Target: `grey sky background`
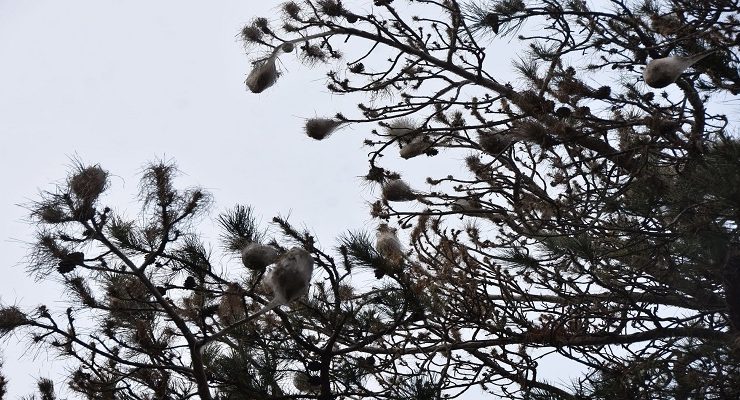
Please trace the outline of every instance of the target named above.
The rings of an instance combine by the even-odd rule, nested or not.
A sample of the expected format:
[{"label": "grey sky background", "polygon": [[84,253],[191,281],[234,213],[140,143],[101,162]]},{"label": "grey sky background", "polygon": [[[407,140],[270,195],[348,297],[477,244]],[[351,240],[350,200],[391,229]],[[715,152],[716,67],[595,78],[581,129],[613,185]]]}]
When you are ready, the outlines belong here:
[{"label": "grey sky background", "polygon": [[[325,249],[333,248],[335,237],[348,229],[375,228],[367,204],[377,195],[358,178],[366,173],[367,164],[362,141],[374,126],[364,125],[347,127],[321,143],[311,140],[302,133],[304,118],[355,109],[356,100],[332,95],[324,88],[323,67],[311,70],[294,61],[292,55],[281,56],[283,75],[276,86],[257,96],[246,91],[243,81],[251,66],[237,35],[241,27],[254,16],[277,18],[279,0],[206,2],[184,1],[0,1],[0,213],[0,301],[29,308],[44,302],[52,308],[64,307],[60,285],[34,281],[25,275],[23,259],[34,230],[25,220],[26,210],[19,205],[33,200],[40,190],[52,190],[54,183],[63,181],[74,157],[88,163],[98,163],[112,174],[111,188],[104,203],[133,217],[137,210],[138,173],[144,163],[157,159],[175,160],[182,171],[181,186],[202,185],[216,198],[212,215],[237,203],[253,205],[266,227],[272,216],[290,214],[292,223],[309,228]],[[48,377],[61,382],[65,372],[44,349],[28,348],[28,341],[16,335],[1,345],[4,372],[10,380],[9,399],[32,392],[37,377]],[[384,162],[384,166],[404,171],[404,177],[417,189],[426,189],[423,178],[460,172],[462,155]],[[207,237],[214,238],[212,216],[200,222]],[[511,58],[497,50],[501,70],[510,70]],[[240,266],[236,261],[223,258],[216,261],[226,268]]]}]

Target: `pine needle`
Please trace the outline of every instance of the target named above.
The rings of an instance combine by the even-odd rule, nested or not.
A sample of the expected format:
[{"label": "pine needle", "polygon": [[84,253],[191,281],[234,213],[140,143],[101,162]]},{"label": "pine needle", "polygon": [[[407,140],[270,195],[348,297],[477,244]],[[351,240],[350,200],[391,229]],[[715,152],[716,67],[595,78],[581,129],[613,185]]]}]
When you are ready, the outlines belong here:
[{"label": "pine needle", "polygon": [[231,251],[239,252],[245,246],[250,243],[257,242],[261,242],[263,238],[263,234],[258,230],[252,208],[248,206],[237,205],[232,209],[227,211],[219,216],[217,220],[223,231],[220,237],[224,244],[224,248]]}]

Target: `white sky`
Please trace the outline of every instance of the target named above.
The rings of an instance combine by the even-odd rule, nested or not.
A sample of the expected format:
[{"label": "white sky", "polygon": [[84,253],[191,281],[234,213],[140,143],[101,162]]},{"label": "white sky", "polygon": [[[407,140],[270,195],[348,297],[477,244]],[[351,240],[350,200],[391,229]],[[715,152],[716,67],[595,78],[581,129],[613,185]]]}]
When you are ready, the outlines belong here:
[{"label": "white sky", "polygon": [[[0,1],[0,182],[3,194],[0,198],[0,300],[6,304],[64,306],[58,285],[34,281],[24,274],[23,258],[34,229],[25,222],[26,211],[19,206],[64,179],[73,156],[89,163],[99,163],[113,175],[108,206],[136,213],[137,174],[143,164],[157,158],[174,159],[183,172],[182,185],[202,185],[214,194],[214,213],[239,203],[252,205],[266,224],[274,215],[290,213],[292,222],[309,227],[326,249],[334,246],[334,237],[350,228],[374,227],[367,204],[375,197],[357,176],[366,174],[366,152],[361,143],[372,126],[348,127],[319,144],[302,133],[304,118],[354,109],[354,101],[327,93],[321,68],[312,71],[292,61],[288,55],[281,57],[287,71],[274,87],[259,95],[246,92],[243,81],[251,65],[237,37],[240,28],[254,16],[276,16],[278,1],[229,1],[207,2],[183,1]],[[1,346],[5,373],[10,380],[9,399],[32,392],[37,377],[49,377],[60,383],[64,375],[58,365],[53,366],[45,351],[26,351],[27,341],[12,338]],[[440,158],[424,159],[406,161],[399,170],[413,172],[412,186],[422,189],[424,176],[460,172],[460,157],[444,162]],[[212,219],[203,219],[203,230],[212,235]],[[497,51],[502,69],[508,69],[510,62]]]}]

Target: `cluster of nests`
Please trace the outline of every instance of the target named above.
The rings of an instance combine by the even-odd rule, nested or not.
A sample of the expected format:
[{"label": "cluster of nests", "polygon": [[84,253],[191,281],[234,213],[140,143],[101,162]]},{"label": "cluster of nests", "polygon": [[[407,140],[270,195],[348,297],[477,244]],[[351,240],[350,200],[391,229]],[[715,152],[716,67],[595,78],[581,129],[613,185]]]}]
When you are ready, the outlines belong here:
[{"label": "cluster of nests", "polygon": [[[286,262],[281,262],[286,256],[292,252],[306,251],[302,249],[295,248],[281,255],[281,251],[277,247],[267,244],[263,244],[256,242],[252,242],[243,247],[241,254],[242,263],[249,269],[257,271],[262,271],[272,264],[277,264],[271,271],[281,267]],[[397,230],[384,223],[379,225],[376,235],[376,240],[375,249],[384,260],[393,265],[400,265],[403,259],[403,252],[401,244],[396,234]]]}]

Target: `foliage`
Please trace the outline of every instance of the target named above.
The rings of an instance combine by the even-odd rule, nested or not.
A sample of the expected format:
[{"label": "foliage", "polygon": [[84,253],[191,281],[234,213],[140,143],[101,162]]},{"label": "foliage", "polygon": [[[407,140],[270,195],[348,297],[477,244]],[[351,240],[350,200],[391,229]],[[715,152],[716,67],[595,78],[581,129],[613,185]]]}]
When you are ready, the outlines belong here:
[{"label": "foliage", "polygon": [[[175,166],[157,162],[146,167],[141,183],[142,216],[134,222],[101,204],[108,174],[98,166],[76,168],[66,183],[30,207],[39,233],[29,270],[38,277],[61,275],[75,299],[65,315],[53,316],[44,306],[30,312],[3,305],[1,334],[25,329],[33,340],[79,362],[69,386],[90,398],[186,398],[195,394],[204,399],[279,398],[444,398],[479,389],[505,398],[738,398],[740,342],[740,191],[740,141],[720,102],[740,93],[737,46],[740,29],[737,1],[606,1],[593,6],[583,1],[507,0],[487,2],[374,0],[373,6],[330,0],[306,0],[282,4],[282,25],[256,17],[241,31],[246,44],[260,51],[246,85],[255,93],[281,86],[275,59],[295,55],[309,67],[340,66],[327,72],[329,91],[363,97],[355,117],[342,114],[310,120],[304,131],[315,139],[329,139],[340,125],[356,124],[371,129],[368,181],[381,187],[402,177],[382,165],[389,158],[442,157],[463,155],[466,172],[427,179],[430,192],[411,191],[402,198],[385,195],[371,206],[372,216],[407,230],[409,252],[400,266],[388,265],[363,231],[345,234],[334,256],[314,246],[315,240],[280,217],[273,220],[282,236],[269,239],[281,251],[297,243],[312,252],[318,269],[309,298],[253,320],[246,317],[267,302],[258,270],[226,275],[213,268],[209,248],[199,240],[193,221],[207,209],[209,195],[201,189],[177,190]],[[700,53],[715,50],[662,91],[647,88],[639,71],[650,59]],[[266,240],[246,206],[238,206],[217,219],[224,230],[222,248],[236,254],[245,243]],[[581,364],[570,385],[550,382],[537,373],[544,353]],[[491,74],[491,60],[497,47],[512,42],[521,46],[513,84]],[[82,328],[74,317],[82,311],[94,315],[95,326]],[[368,269],[376,272],[377,285],[358,285]]]}]

